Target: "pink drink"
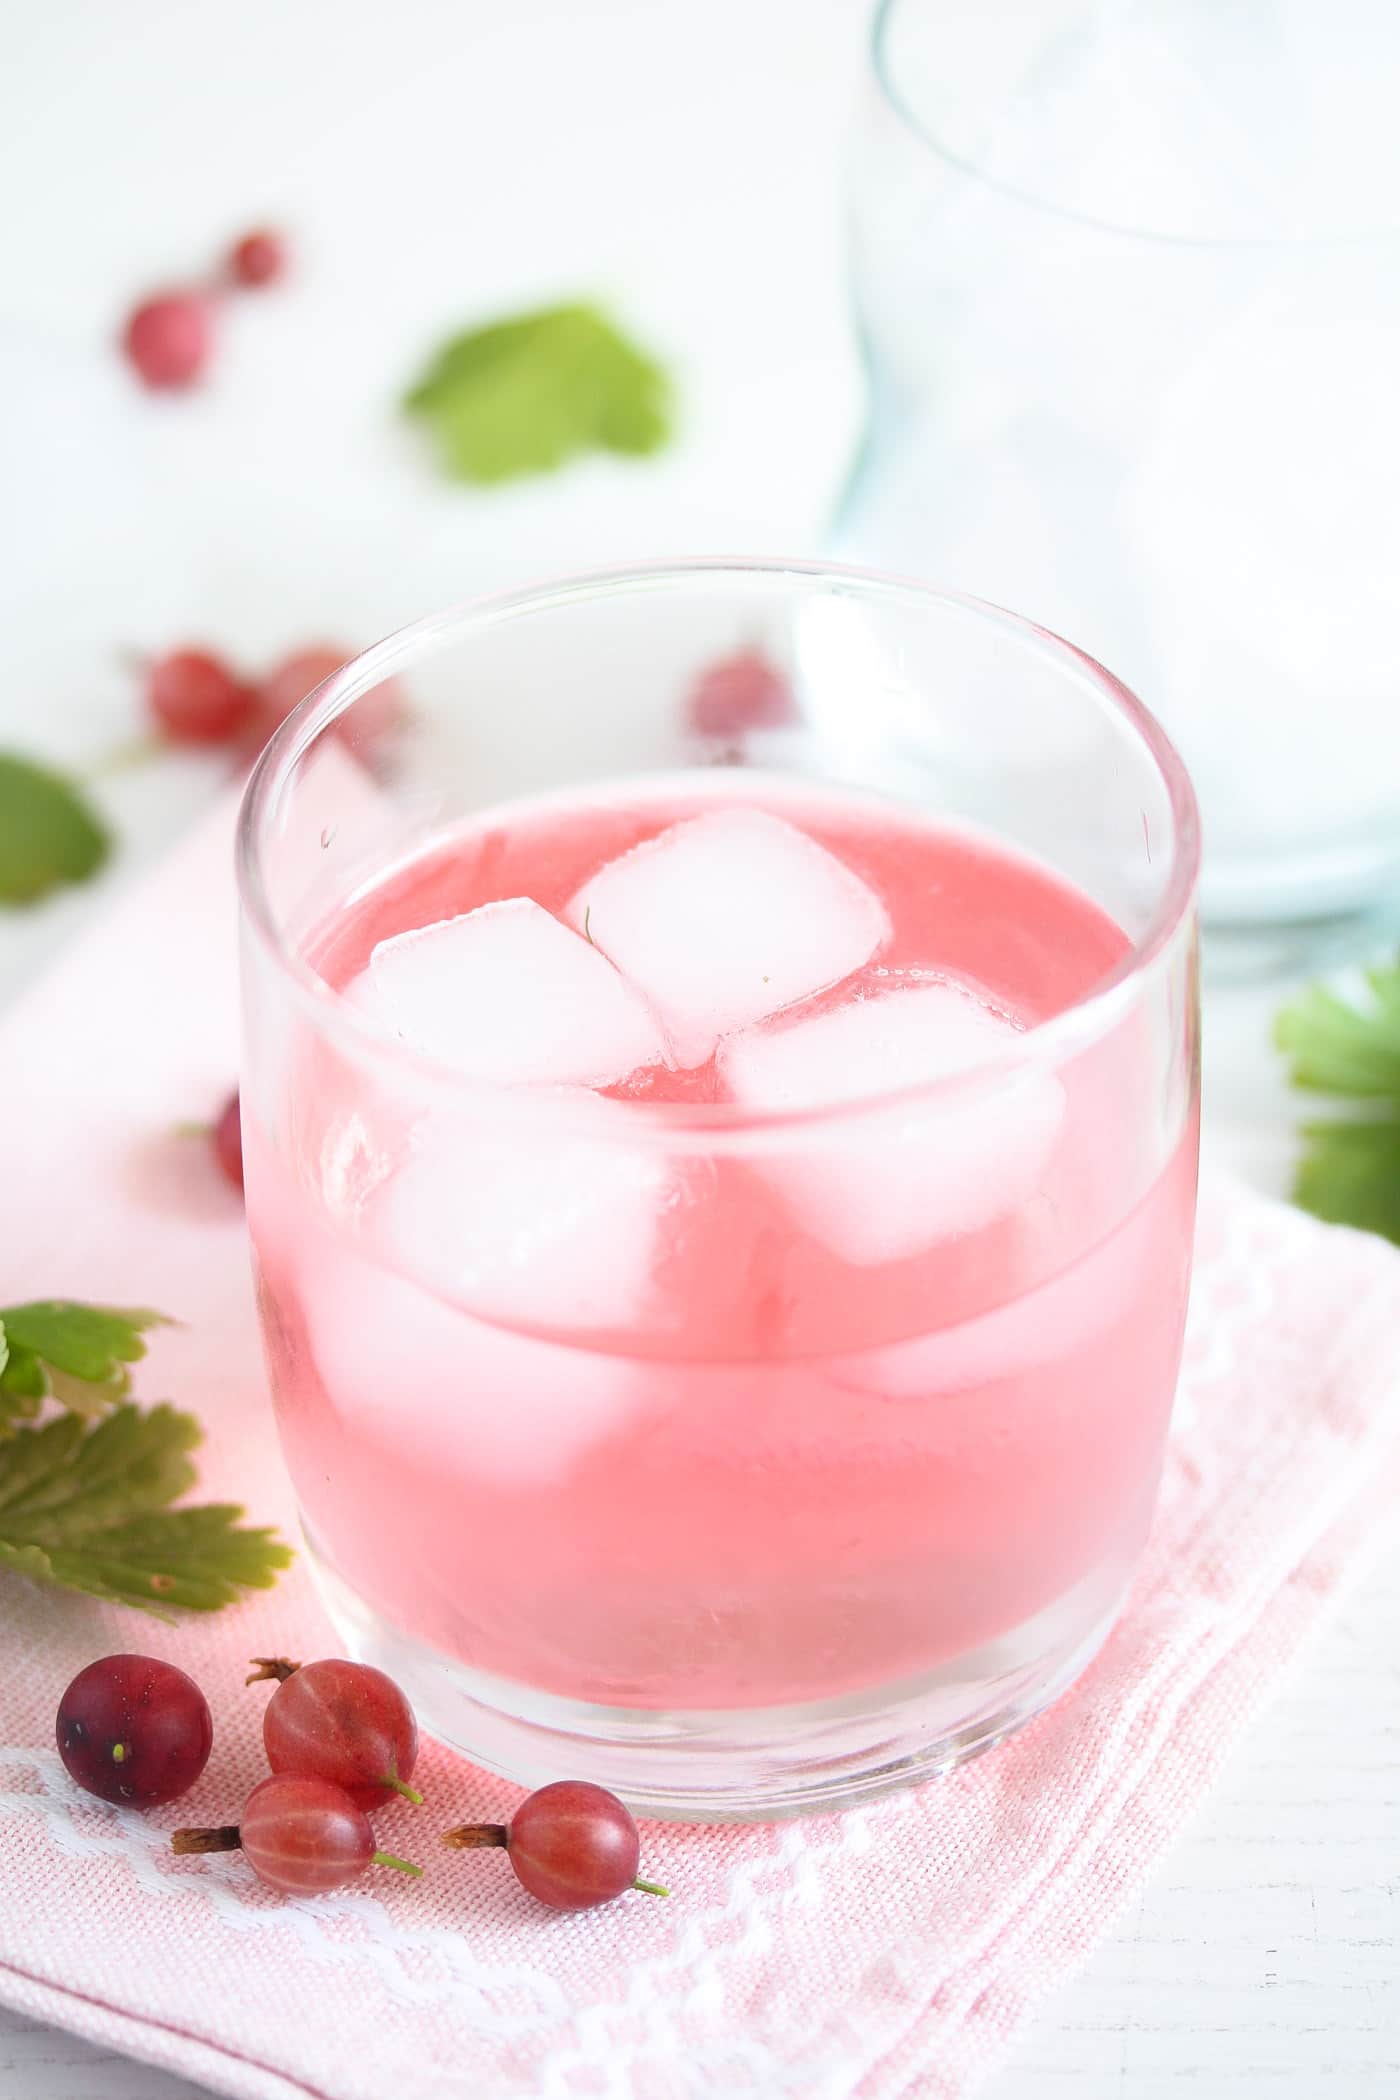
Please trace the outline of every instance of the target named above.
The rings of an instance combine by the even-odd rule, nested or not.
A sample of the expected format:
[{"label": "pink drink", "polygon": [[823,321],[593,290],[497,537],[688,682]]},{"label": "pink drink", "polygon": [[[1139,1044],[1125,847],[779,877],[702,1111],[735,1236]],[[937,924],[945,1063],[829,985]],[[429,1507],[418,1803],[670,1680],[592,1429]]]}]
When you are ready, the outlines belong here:
[{"label": "pink drink", "polygon": [[[766,810],[840,864],[799,863],[834,899],[775,944],[774,977],[785,983],[827,931],[854,968],[722,1036],[593,1086],[605,1106],[551,1089],[406,1112],[371,1070],[308,1045],[282,1143],[245,1124],[250,1207],[282,1435],[313,1545],[340,1594],[371,1603],[376,1623],[479,1680],[615,1710],[710,1711],[829,1701],[876,1687],[995,1676],[1056,1647],[1056,1625],[1099,1633],[1116,1607],[1149,1520],[1181,1343],[1195,1178],[1196,1117],[1155,1157],[1142,1104],[1161,1084],[1151,1030],[1134,1013],[1074,1058],[983,1091],[891,1103],[926,1041],[935,1078],[1017,1048],[1021,1032],[1080,1002],[1127,954],[1127,938],[1094,903],[1037,864],[889,805],[751,778],[660,776],[644,790],[505,807],[371,886],[321,940],[317,967],[392,1030],[368,964],[377,944],[504,899],[530,898],[563,923],[603,867],[689,817]],[[598,958],[655,938],[644,914],[628,926],[600,889],[587,944]],[[800,1127],[826,1061],[836,1091],[885,1097]],[[563,1063],[590,1016],[561,1002],[554,1013]]]}]

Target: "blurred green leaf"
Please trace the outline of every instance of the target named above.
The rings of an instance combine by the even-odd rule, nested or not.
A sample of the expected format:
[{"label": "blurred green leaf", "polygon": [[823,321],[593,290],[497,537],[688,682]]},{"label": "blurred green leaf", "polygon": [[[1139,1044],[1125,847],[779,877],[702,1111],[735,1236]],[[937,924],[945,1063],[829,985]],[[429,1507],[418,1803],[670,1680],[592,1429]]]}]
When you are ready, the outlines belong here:
[{"label": "blurred green leaf", "polygon": [[444,345],[405,399],[404,408],[430,428],[444,471],[453,477],[484,485],[551,470],[592,449],[639,456],[654,453],[668,440],[671,424],[670,387],[664,370],[593,306],[575,303],[539,311],[464,332]]},{"label": "blurred green leaf", "polygon": [[[1302,1127],[1303,1150],[1295,1178],[1294,1199],[1303,1208],[1324,1220],[1374,1232],[1400,1244],[1400,963],[1368,970],[1362,1000],[1347,1000],[1325,985],[1312,986],[1277,1016],[1275,1040],[1289,1060],[1291,1082],[1302,1090],[1335,1098],[1343,1109],[1336,1116],[1312,1120]],[[1345,1106],[1365,1101],[1376,1113],[1345,1113]]]},{"label": "blurred green leaf", "polygon": [[60,774],[14,754],[0,753],[0,903],[21,904],[36,901],[63,884],[84,882],[99,870],[110,853],[110,835],[77,786]]}]

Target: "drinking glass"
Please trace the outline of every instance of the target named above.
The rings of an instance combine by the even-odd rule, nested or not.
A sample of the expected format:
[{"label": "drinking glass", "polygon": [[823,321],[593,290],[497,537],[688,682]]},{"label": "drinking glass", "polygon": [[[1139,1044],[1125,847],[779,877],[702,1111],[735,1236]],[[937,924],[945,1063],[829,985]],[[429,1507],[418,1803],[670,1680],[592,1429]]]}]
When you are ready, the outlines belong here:
[{"label": "drinking glass", "polygon": [[[658,1816],[759,1817],[846,1804],[951,1765],[1026,1722],[1082,1670],[1118,1613],[1151,1516],[1179,1358],[1192,1237],[1198,1110],[1195,803],[1181,761],[1119,681],[1075,648],[1009,612],[830,565],[697,563],[584,577],[455,610],[391,637],[337,673],[276,733],[251,780],[239,833],[244,963],[243,1127],[248,1215],[277,1418],[315,1572],[346,1645],[400,1681],[429,1731],[514,1780],[591,1777]],[[933,836],[995,858],[997,943],[1033,962],[1045,900],[1108,931],[1113,952],[1075,998],[968,1070],[918,1064],[913,1085],[800,1109],[579,1098],[579,1090],[484,1086],[408,1047],[336,960],[367,899],[395,900],[403,928],[441,919],[455,839],[497,854],[519,823],[587,805],[626,788],[859,810],[868,835]],[[736,657],[782,680],[786,706],[717,737],[696,727],[695,682]],[[985,907],[969,878],[939,904],[947,964]],[[445,991],[482,1030],[493,1023],[466,981]],[[410,724],[384,763],[389,694]]]},{"label": "drinking glass", "polygon": [[1125,677],[1170,730],[1195,780],[1205,820],[1202,911],[1209,927],[1253,929],[1261,953],[1312,944],[1324,921],[1392,913],[1400,893],[1400,632],[1394,609],[1400,553],[1400,14],[1357,0],[1321,9],[1300,0],[887,0],[878,10],[851,196],[854,293],[872,389],[868,438],[832,540],[833,550],[1005,602],[1078,641]]}]

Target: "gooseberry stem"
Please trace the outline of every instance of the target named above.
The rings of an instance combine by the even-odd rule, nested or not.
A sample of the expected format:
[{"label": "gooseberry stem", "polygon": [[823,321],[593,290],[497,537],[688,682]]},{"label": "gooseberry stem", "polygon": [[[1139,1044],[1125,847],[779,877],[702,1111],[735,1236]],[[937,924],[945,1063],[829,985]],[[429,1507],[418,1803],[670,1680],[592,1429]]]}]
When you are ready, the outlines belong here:
[{"label": "gooseberry stem", "polygon": [[397,1870],[413,1877],[421,1877],[424,1871],[422,1867],[383,1850],[376,1850],[372,1856],[372,1863]]},{"label": "gooseberry stem", "polygon": [[91,783],[111,778],[143,765],[165,753],[169,748],[168,741],[155,733],[144,733],[108,749],[85,767],[80,777]]},{"label": "gooseberry stem", "polygon": [[239,1825],[208,1828],[190,1828],[178,1829],[172,1834],[171,1847],[175,1854],[202,1854],[242,1849]]},{"label": "gooseberry stem", "polygon": [[508,1845],[508,1826],[501,1824],[480,1823],[462,1825],[443,1833],[442,1842],[451,1849],[504,1848]]},{"label": "gooseberry stem", "polygon": [[407,1783],[393,1776],[385,1775],[379,1779],[377,1783],[395,1792],[415,1806],[423,1806],[424,1796],[419,1790]]},{"label": "gooseberry stem", "polygon": [[249,1659],[252,1665],[251,1674],[245,1678],[245,1687],[260,1681],[271,1681],[284,1682],[298,1671],[302,1665],[285,1657],[254,1657]]}]

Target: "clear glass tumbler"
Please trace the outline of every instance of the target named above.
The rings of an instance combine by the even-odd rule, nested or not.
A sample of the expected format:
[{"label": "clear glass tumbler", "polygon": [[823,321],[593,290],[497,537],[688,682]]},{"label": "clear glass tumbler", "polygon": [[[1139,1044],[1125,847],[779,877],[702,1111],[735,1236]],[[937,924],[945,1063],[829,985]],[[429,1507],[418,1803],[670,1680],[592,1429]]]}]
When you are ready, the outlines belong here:
[{"label": "clear glass tumbler", "polygon": [[[431,618],[368,651],[314,694],[273,738],[249,786],[240,838],[245,970],[244,1141],[248,1213],[279,1428],[325,1601],[348,1646],[401,1681],[428,1730],[518,1781],[590,1776],[661,1816],[761,1816],[840,1805],[945,1768],[1020,1726],[1080,1672],[1118,1613],[1151,1516],[1179,1359],[1194,1215],[1198,1109],[1195,802],[1179,759],[1147,713],[1099,664],[1037,627],[981,604],[835,567],[700,563],[575,579]],[[624,845],[647,828],[636,811],[692,812],[710,872],[682,895],[641,852],[609,910],[524,915],[544,943],[511,984],[538,1018],[523,1029],[465,964],[414,979],[464,1045],[471,1072],[397,1028],[374,973],[378,942],[514,893],[553,905],[591,823]],[[717,985],[765,926],[769,1016],[651,1073],[663,1092],[506,1083],[519,1070],[557,1079],[598,1019],[580,988],[550,993],[554,950],[614,982],[618,912],[678,998],[702,967]],[[412,718],[387,766],[382,745],[390,685]],[[906,969],[897,931],[921,927]]]},{"label": "clear glass tumbler", "polygon": [[1080,642],[1129,681],[1177,741],[1198,787],[1207,839],[1201,903],[1208,925],[1245,928],[1394,911],[1400,898],[1400,627],[1394,613],[1400,543],[1400,13],[1355,0],[1320,9],[1305,0],[1036,0],[884,0],[873,29],[872,70],[852,181],[854,291],[873,395],[868,441],[831,543],[834,551],[1007,603]]}]

